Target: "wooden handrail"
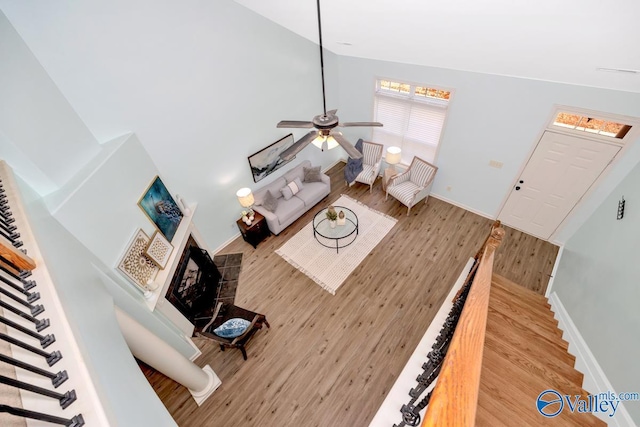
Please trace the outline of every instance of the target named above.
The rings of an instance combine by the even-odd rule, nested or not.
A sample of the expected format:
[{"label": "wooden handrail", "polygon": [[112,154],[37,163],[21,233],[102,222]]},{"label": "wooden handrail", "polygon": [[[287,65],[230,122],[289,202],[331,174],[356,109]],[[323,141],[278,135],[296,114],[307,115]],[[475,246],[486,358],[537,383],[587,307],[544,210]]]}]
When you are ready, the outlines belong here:
[{"label": "wooden handrail", "polygon": [[3,236],[0,236],[0,255],[11,264],[21,270],[33,270],[36,266],[35,262],[28,256],[21,251],[15,248],[10,241]]},{"label": "wooden handrail", "polygon": [[490,235],[484,244],[478,268],[445,358],[421,427],[473,427],[475,422],[483,351],[494,255],[504,235],[504,231],[497,221],[492,228]]}]

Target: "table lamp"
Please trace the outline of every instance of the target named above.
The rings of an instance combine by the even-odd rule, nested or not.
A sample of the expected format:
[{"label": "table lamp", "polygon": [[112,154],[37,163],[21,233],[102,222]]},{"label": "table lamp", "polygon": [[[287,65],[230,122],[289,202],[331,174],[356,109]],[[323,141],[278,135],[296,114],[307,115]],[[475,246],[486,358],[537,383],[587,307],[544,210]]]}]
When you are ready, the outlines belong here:
[{"label": "table lamp", "polygon": [[241,206],[247,208],[251,209],[255,201],[251,189],[247,188],[241,188],[241,189],[237,191],[236,195]]},{"label": "table lamp", "polygon": [[390,166],[390,169],[394,172],[396,171],[395,166],[396,164],[400,163],[401,159],[401,149],[398,147],[392,146],[387,148],[386,156],[385,159],[386,163]]}]

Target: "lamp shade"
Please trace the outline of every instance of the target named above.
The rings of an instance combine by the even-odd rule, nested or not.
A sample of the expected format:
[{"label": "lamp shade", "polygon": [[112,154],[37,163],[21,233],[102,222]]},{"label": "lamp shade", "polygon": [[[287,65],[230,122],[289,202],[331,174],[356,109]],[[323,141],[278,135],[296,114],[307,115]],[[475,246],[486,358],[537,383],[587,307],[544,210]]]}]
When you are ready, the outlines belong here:
[{"label": "lamp shade", "polygon": [[254,197],[250,189],[248,188],[241,188],[241,189],[237,191],[236,195],[241,206],[246,207],[251,207],[254,203]]},{"label": "lamp shade", "polygon": [[385,160],[389,165],[394,165],[400,163],[401,159],[401,149],[398,147],[392,146],[387,148],[387,150]]},{"label": "lamp shade", "polygon": [[324,151],[325,149],[330,150],[337,147],[339,145],[333,136],[329,135],[329,136],[318,135],[312,142],[313,145],[320,149]]}]

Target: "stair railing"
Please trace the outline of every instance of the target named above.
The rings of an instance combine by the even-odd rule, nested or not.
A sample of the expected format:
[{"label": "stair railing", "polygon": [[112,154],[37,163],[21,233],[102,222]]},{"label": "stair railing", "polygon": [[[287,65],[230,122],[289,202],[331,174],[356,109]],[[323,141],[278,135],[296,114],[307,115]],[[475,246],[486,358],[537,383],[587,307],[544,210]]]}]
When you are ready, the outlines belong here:
[{"label": "stair railing", "polygon": [[495,251],[500,244],[504,233],[499,221],[495,221],[489,236],[478,253],[479,261],[475,276],[444,360],[422,424],[423,427],[441,426],[456,427],[470,427],[475,425],[476,413],[487,317],[489,298]]},{"label": "stair railing", "polygon": [[[6,163],[0,161],[0,345],[0,367],[12,376],[0,375],[0,385],[5,393],[3,399],[9,394],[19,399],[22,407],[11,406],[5,401],[0,401],[0,412],[23,418],[39,420],[54,424],[76,427],[86,424],[81,413],[76,412],[78,408],[76,392],[73,386],[78,383],[78,372],[74,372],[76,381],[71,380],[67,370],[54,366],[63,359],[62,352],[54,348],[60,347],[60,340],[74,338],[58,336],[58,342],[52,332],[54,322],[61,323],[61,319],[53,317],[57,311],[47,303],[47,311],[39,290],[36,280],[30,279],[37,263],[27,255],[27,245],[33,247],[32,238],[24,239],[21,233],[31,237],[30,230],[20,230],[27,227],[26,217],[22,217],[22,207],[11,172]],[[25,408],[23,393],[29,394],[30,409]],[[57,402],[58,408],[51,409],[51,402]],[[43,412],[31,409],[49,408]],[[44,351],[50,346],[55,349]],[[78,362],[72,361],[71,366]],[[48,289],[44,294],[49,295]]]}]

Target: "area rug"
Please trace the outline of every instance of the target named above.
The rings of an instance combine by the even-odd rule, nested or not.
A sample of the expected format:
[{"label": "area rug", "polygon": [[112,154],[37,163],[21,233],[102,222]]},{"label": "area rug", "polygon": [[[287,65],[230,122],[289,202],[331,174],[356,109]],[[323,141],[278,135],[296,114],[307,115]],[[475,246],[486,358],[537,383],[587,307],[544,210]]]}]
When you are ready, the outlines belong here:
[{"label": "area rug", "polygon": [[336,252],[336,250],[322,245],[314,238],[312,221],[308,224],[282,246],[276,252],[292,265],[310,278],[324,289],[334,295],[338,289],[346,279],[362,261],[388,233],[393,227],[397,220],[370,208],[346,195],[342,196],[332,204],[336,206],[343,206],[353,211],[358,216],[359,232],[354,242]]}]

